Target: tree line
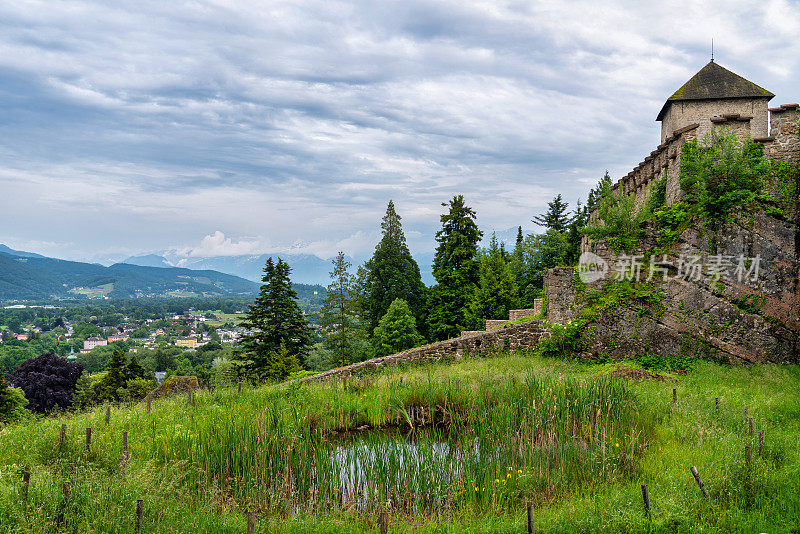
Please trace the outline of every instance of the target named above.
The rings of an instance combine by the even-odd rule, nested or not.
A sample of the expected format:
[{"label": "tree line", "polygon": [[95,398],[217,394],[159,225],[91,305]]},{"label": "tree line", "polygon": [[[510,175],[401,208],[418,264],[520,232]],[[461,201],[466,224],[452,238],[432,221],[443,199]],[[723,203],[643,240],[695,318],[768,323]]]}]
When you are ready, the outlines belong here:
[{"label": "tree line", "polygon": [[492,234],[484,248],[480,244],[484,236],[477,223],[477,215],[461,194],[442,204],[441,226],[435,235],[436,247],[433,263],[434,286],[426,287],[422,280],[419,266],[411,255],[395,205],[390,200],[380,226],[382,235],[371,257],[354,272],[342,251],[332,261],[331,280],[317,321],[323,342],[313,343],[315,331],[300,310],[290,279],[290,268],[282,259],[268,260],[264,269],[263,284],[242,325],[252,331],[244,339],[236,360],[241,374],[252,379],[284,379],[309,369],[318,371],[397,352],[423,344],[457,337],[461,331],[483,329],[486,319],[506,318],[510,309],[532,307],[534,299],[543,297],[544,270],[577,262],[582,234],[591,212],[612,184],[607,172],[590,194],[586,205],[578,204],[572,212],[560,194],[550,201],[546,212],[532,218],[532,222],[544,228],[542,233],[525,235],[519,225],[514,248],[510,250]]}]

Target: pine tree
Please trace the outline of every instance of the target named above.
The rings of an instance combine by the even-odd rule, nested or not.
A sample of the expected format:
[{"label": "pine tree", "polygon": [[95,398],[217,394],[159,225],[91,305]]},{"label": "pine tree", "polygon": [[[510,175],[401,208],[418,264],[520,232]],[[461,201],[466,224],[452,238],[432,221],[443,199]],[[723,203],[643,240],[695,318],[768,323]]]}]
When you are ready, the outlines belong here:
[{"label": "pine tree", "polygon": [[553,230],[562,233],[567,231],[571,219],[567,213],[568,203],[564,202],[560,193],[552,201],[548,203],[548,211],[542,215],[533,217],[532,222],[549,230]]},{"label": "pine tree", "polygon": [[278,350],[283,343],[287,357],[296,359],[301,367],[304,363],[304,357],[312,343],[312,331],[298,303],[298,299],[289,277],[291,269],[281,258],[275,263],[272,258],[268,258],[265,267],[260,292],[240,325],[252,331],[242,338],[242,345],[244,352],[239,354],[238,358],[243,361],[244,372],[257,379],[274,377],[273,362],[276,354],[284,354]]},{"label": "pine tree", "polygon": [[378,355],[384,355],[393,354],[417,346],[425,340],[419,333],[416,327],[416,322],[408,305],[403,299],[394,299],[387,312],[381,319],[374,331],[374,337],[373,341]]},{"label": "pine tree", "polygon": [[473,295],[469,308],[469,327],[476,329],[482,329],[485,324],[485,319],[500,319],[508,317],[509,310],[518,305],[518,287],[494,234],[493,233],[489,248],[480,257],[480,282]]},{"label": "pine tree", "polygon": [[436,233],[437,246],[433,264],[433,273],[437,283],[429,292],[428,308],[429,312],[428,321],[429,334],[431,338],[440,340],[457,336],[467,323],[466,315],[469,301],[479,281],[479,265],[477,260],[478,244],[482,235],[475,222],[476,214],[470,207],[466,206],[462,195],[457,195],[448,203],[443,203],[442,207],[448,207],[448,212],[440,217],[443,228]]},{"label": "pine tree", "polygon": [[382,238],[376,247],[372,258],[365,263],[363,269],[359,270],[358,286],[361,293],[362,314],[368,323],[370,331],[375,328],[394,300],[400,298],[408,303],[416,319],[421,319],[424,315],[424,309],[426,288],[422,282],[419,267],[409,251],[402,229],[400,216],[396,213],[394,203],[390,201],[381,224]]},{"label": "pine tree", "polygon": [[330,273],[332,281],[327,290],[326,296],[320,311],[320,325],[326,329],[327,333],[324,345],[332,354],[331,363],[336,366],[343,366],[359,358],[364,349],[365,333],[358,315],[358,299],[355,286],[355,278],[349,271],[351,264],[345,260],[344,252],[339,252],[337,256],[333,261],[333,269]]}]

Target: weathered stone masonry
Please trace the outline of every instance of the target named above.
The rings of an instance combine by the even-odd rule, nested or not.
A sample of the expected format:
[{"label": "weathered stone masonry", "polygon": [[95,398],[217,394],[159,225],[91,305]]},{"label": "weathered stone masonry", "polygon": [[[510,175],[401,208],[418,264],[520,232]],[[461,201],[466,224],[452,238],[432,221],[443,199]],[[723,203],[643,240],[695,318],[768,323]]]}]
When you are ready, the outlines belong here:
[{"label": "weathered stone masonry", "polygon": [[314,382],[345,378],[362,372],[376,370],[386,366],[407,363],[419,363],[452,359],[458,360],[469,354],[478,354],[488,349],[501,350],[533,349],[538,341],[548,331],[537,321],[528,321],[512,325],[506,321],[501,321],[506,325],[495,329],[477,332],[465,333],[460,337],[415,348],[391,355],[373,359],[334,369],[301,379],[297,382]]}]

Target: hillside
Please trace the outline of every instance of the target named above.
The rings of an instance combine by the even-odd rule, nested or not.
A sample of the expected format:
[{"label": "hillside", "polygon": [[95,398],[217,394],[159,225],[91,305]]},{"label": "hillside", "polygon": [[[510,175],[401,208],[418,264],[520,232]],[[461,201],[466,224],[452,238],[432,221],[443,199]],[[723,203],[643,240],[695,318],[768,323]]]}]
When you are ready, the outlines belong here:
[{"label": "hillside", "polygon": [[[535,502],[537,532],[790,532],[800,521],[799,457],[797,446],[800,375],[796,366],[760,365],[733,368],[700,361],[686,373],[671,374],[626,363],[599,365],[519,354],[494,356],[487,352],[455,362],[390,368],[335,383],[228,388],[197,392],[192,403],[186,395],[154,401],[150,414],[144,405],[112,407],[110,423],[105,424],[105,408],[16,424],[0,431],[0,524],[21,532],[132,532],[137,499],[143,499],[142,532],[243,533],[247,510],[256,512],[256,532],[376,532],[379,513],[388,511],[390,532],[441,533],[525,532],[526,501]],[[652,515],[643,514],[641,484],[648,484]],[[689,468],[695,465],[710,495],[705,497],[692,478]],[[27,466],[31,473],[25,504],[19,466]],[[130,458],[123,464],[122,432],[128,432]],[[69,499],[62,512],[63,481],[69,480]],[[91,449],[87,452],[84,435],[92,427]],[[61,424],[66,425],[66,440],[59,446]],[[753,419],[753,433],[749,433],[745,412]],[[750,447],[751,461],[746,464],[744,446]]]},{"label": "hillside", "polygon": [[90,298],[118,298],[164,296],[218,296],[251,295],[258,291],[258,284],[238,277],[209,270],[204,271],[176,268],[145,267],[126,264],[117,264],[107,267],[101,265],[39,257],[23,257],[0,253],[0,300],[24,300],[58,298],[72,298],[83,296]]}]

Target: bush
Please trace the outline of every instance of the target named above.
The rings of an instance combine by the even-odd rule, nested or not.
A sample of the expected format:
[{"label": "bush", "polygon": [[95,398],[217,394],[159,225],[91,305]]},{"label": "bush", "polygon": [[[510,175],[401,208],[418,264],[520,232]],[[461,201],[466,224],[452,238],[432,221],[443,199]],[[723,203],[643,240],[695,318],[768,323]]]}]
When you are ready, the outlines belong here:
[{"label": "bush", "polygon": [[708,226],[716,231],[720,222],[739,212],[733,208],[751,207],[764,186],[764,177],[770,174],[771,164],[763,157],[763,146],[749,139],[743,141],[737,138],[734,133],[713,135],[700,142],[693,140],[684,145],[681,157],[680,182],[681,187],[686,193],[688,202],[698,207],[699,215],[705,219]]},{"label": "bush", "polygon": [[0,423],[8,423],[17,421],[27,416],[27,410],[25,409],[28,403],[23,391],[18,388],[12,388],[8,386],[3,375],[0,373]]},{"label": "bush", "polygon": [[67,408],[71,406],[77,382],[83,371],[83,366],[79,361],[71,362],[52,353],[46,353],[21,363],[9,376],[10,381],[14,386],[22,389],[29,402],[28,409],[38,413],[48,413],[56,407]]},{"label": "bush", "polygon": [[[607,241],[617,253],[624,251],[629,252],[634,250],[639,240],[644,236],[645,232],[642,227],[642,223],[651,217],[649,206],[664,202],[654,197],[665,196],[665,183],[663,179],[655,184],[654,191],[650,198],[642,209],[637,209],[637,204],[633,195],[623,193],[621,188],[614,192],[610,184],[604,184],[600,192],[600,198],[597,209],[600,221],[593,223],[582,229],[583,233],[592,239]],[[659,185],[664,182],[664,188]]]},{"label": "bush", "polygon": [[548,325],[550,329],[551,333],[550,337],[543,337],[536,346],[535,355],[546,357],[554,357],[575,356],[586,350],[588,343],[583,334],[583,325],[578,322],[569,322],[565,324],[552,323]]}]

